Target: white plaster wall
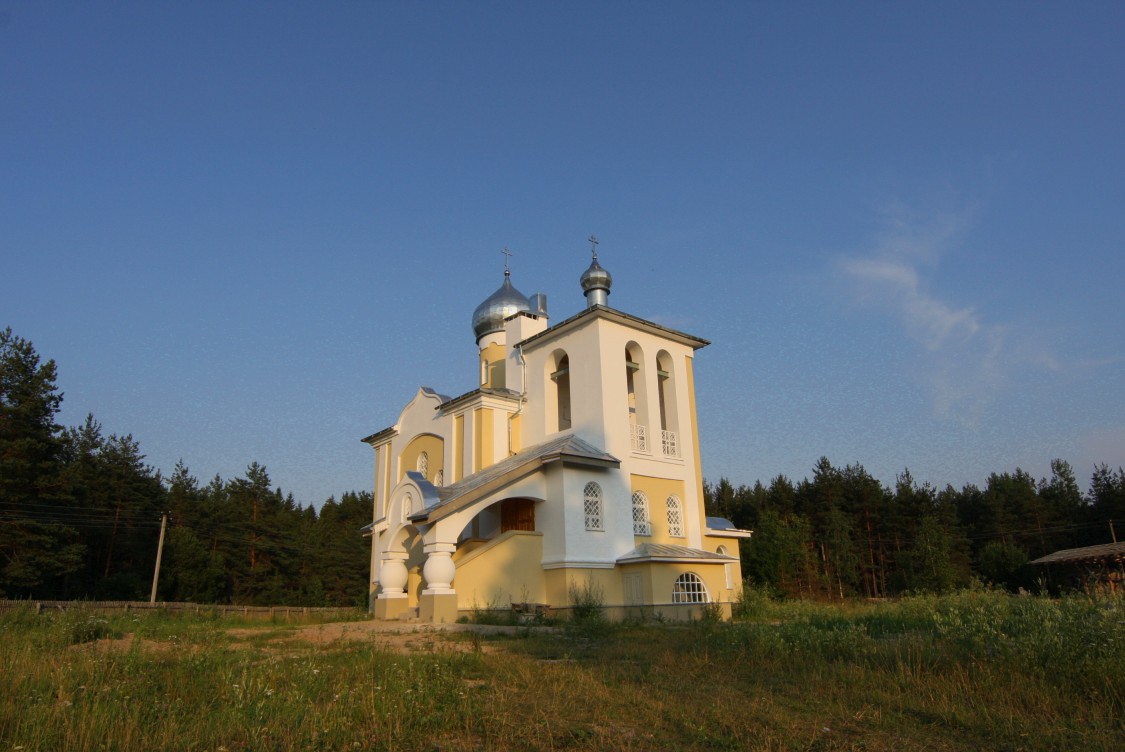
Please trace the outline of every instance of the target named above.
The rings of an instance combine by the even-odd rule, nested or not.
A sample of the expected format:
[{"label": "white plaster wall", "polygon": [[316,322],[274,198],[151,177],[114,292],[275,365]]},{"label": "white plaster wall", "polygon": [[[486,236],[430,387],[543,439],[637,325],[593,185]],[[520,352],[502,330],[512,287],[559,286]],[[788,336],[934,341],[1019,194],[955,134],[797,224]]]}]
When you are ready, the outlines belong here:
[{"label": "white plaster wall", "polygon": [[557,350],[564,350],[569,358],[572,428],[561,433],[573,433],[599,447],[605,446],[604,422],[601,409],[603,400],[602,355],[598,342],[597,321],[593,320],[561,336],[549,338],[546,342],[533,343],[524,353],[527,364],[527,382],[528,401],[523,419],[523,446],[538,444],[560,433],[548,428],[549,400],[553,400],[554,390],[549,374],[552,354]]},{"label": "white plaster wall", "polygon": [[536,529],[544,533],[543,546],[543,562],[562,561],[565,557],[565,538],[567,510],[565,503],[563,481],[563,468],[556,462],[544,468],[543,475],[545,483],[545,502],[536,507]]},{"label": "white plaster wall", "polygon": [[[698,498],[698,484],[687,366],[687,359],[693,357],[693,348],[651,333],[595,317],[579,328],[526,350],[528,399],[523,418],[523,446],[535,445],[558,434],[547,430],[547,399],[553,399],[548,371],[551,354],[561,348],[570,357],[570,377],[573,427],[570,431],[623,461],[615,481],[602,483],[606,496],[606,533],[587,533],[581,506],[583,480],[580,484],[568,469],[565,493],[569,501],[562,513],[568,542],[561,555],[545,540],[544,560],[574,560],[591,556],[619,555],[633,549],[629,474],[637,474],[683,481],[686,544],[698,548],[702,543],[700,524],[702,499]],[[629,425],[625,351],[628,342],[635,342],[643,352],[644,408],[650,451],[646,454],[633,452]],[[679,456],[666,458],[661,449],[657,355],[663,349],[672,359],[671,373],[675,389],[676,428]],[[602,537],[602,544],[594,545],[591,537]],[[610,502],[610,487],[614,487],[614,502]]]},{"label": "white plaster wall", "polygon": [[521,418],[522,443],[525,447],[535,445],[545,440],[545,405],[546,385],[549,380],[547,376],[547,361],[554,348],[537,348],[523,351],[526,364],[526,401]]},{"label": "white plaster wall", "polygon": [[[683,481],[686,532],[686,545],[699,548],[703,542],[698,522],[702,501],[698,496],[698,479],[694,462],[695,448],[691,428],[691,396],[688,389],[687,360],[694,354],[691,347],[670,341],[656,335],[603,320],[600,340],[606,365],[604,378],[605,388],[602,410],[605,424],[606,450],[622,461],[621,470],[626,480],[631,473]],[[625,348],[629,342],[635,342],[643,352],[644,363],[641,372],[644,376],[649,453],[633,452],[628,414],[628,398],[625,359]],[[663,349],[672,359],[672,377],[675,387],[676,428],[679,452],[678,458],[667,457],[662,454],[659,414],[659,387],[657,371],[657,355]],[[631,533],[631,505],[629,527]]]},{"label": "white plaster wall", "polygon": [[[546,318],[520,314],[509,318],[505,323],[506,342],[515,344],[543,331],[547,328],[548,322]],[[521,393],[524,389],[524,375],[529,365],[525,367],[520,361],[520,350],[513,347],[508,350],[505,370],[507,388]]]},{"label": "white plaster wall", "polygon": [[439,436],[448,442],[452,426],[450,417],[441,415],[436,409],[442,402],[438,397],[419,390],[400,415],[397,425],[398,435],[394,438],[395,450],[395,466],[401,450],[418,434],[427,433]]},{"label": "white plaster wall", "polygon": [[[582,468],[563,467],[562,471],[561,496],[551,498],[551,503],[559,503],[563,508],[563,519],[561,529],[564,533],[561,552],[554,546],[549,554],[545,546],[544,558],[546,564],[572,563],[614,565],[616,558],[634,548],[630,516],[627,527],[623,511],[623,501],[628,499],[626,476],[616,470],[599,471]],[[584,499],[585,485],[592,480],[602,487],[603,515],[603,531],[590,531],[585,528]]]}]

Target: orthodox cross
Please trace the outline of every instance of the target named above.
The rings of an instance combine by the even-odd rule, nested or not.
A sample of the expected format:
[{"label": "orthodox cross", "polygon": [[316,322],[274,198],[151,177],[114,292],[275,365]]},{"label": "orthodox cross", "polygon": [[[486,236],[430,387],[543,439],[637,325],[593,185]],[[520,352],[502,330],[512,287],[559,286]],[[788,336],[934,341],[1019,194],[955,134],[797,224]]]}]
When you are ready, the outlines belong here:
[{"label": "orthodox cross", "polygon": [[505,276],[510,276],[510,257],[514,254],[505,246],[501,253],[506,256],[505,261]]},{"label": "orthodox cross", "polygon": [[596,248],[599,242],[595,235],[591,235],[588,240],[591,244],[592,255],[594,260],[597,261],[597,252]]}]

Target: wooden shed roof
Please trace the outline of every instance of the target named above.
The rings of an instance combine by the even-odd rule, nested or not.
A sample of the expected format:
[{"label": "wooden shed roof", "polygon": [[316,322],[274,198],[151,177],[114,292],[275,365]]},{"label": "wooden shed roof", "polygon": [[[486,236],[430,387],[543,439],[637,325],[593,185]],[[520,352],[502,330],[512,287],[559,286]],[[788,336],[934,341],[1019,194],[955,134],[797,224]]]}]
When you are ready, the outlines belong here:
[{"label": "wooden shed roof", "polygon": [[1118,561],[1125,557],[1125,542],[1105,544],[1078,548],[1060,550],[1032,561],[1031,564],[1074,563],[1104,561]]}]

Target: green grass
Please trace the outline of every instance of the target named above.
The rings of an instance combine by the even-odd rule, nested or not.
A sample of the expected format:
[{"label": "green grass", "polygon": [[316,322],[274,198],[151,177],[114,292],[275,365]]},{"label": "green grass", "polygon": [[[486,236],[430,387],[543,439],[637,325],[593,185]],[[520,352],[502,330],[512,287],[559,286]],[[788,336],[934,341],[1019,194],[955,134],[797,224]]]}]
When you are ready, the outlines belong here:
[{"label": "green grass", "polygon": [[[232,636],[227,621],[153,615],[109,618],[92,628],[103,642],[89,642],[88,614],[42,615],[16,611],[0,618],[0,749],[391,750],[549,749],[670,750],[899,750],[903,749],[1114,750],[1125,748],[1125,605],[1122,599],[1041,599],[975,591],[951,596],[916,597],[888,603],[832,605],[774,601],[751,594],[743,604],[744,620],[731,625],[706,621],[688,626],[598,624],[599,628],[525,629],[511,636],[451,636],[431,650],[402,656],[383,649],[380,641],[322,644],[270,638],[291,633],[291,626],[245,624]],[[100,647],[118,635],[133,635],[112,651]]]}]

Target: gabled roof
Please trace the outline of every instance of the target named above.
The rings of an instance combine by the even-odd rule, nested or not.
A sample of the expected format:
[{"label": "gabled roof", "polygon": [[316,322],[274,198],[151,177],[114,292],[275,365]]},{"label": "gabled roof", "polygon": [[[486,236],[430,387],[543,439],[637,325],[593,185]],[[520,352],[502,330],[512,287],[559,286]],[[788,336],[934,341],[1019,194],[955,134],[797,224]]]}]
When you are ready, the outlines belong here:
[{"label": "gabled roof", "polygon": [[575,435],[564,435],[521,451],[457,482],[437,489],[439,502],[411,516],[410,520],[432,522],[456,511],[552,462],[561,462],[571,465],[608,468],[620,466],[620,460],[598,449]]},{"label": "gabled roof", "polygon": [[710,341],[642,319],[606,306],[596,305],[587,308],[575,315],[541,332],[531,336],[520,342],[518,346],[527,347],[565,333],[582,325],[587,319],[600,318],[610,320],[628,327],[648,332],[697,349],[710,345]]},{"label": "gabled roof", "polygon": [[470,401],[475,397],[485,395],[518,401],[522,398],[520,393],[506,388],[495,388],[481,387],[462,394],[452,398],[445,397],[437,409],[445,411]]},{"label": "gabled roof", "polygon": [[642,543],[628,553],[618,558],[617,562],[621,564],[647,562],[681,562],[704,563],[725,563],[737,561],[736,557],[672,544]]},{"label": "gabled roof", "polygon": [[[383,439],[396,434],[398,425],[397,423],[361,439],[362,442],[374,445]],[[440,393],[428,386],[421,386],[415,396],[408,404],[407,409],[414,401],[419,394],[439,400],[439,406],[450,401],[449,397]]]},{"label": "gabled roof", "polygon": [[1099,560],[1117,560],[1125,558],[1125,542],[1098,545],[1079,548],[1060,550],[1030,562],[1031,564],[1070,563],[1087,561],[1091,562]]},{"label": "gabled roof", "polygon": [[374,444],[387,437],[395,434],[397,430],[395,426],[391,426],[361,439],[362,443]]}]

